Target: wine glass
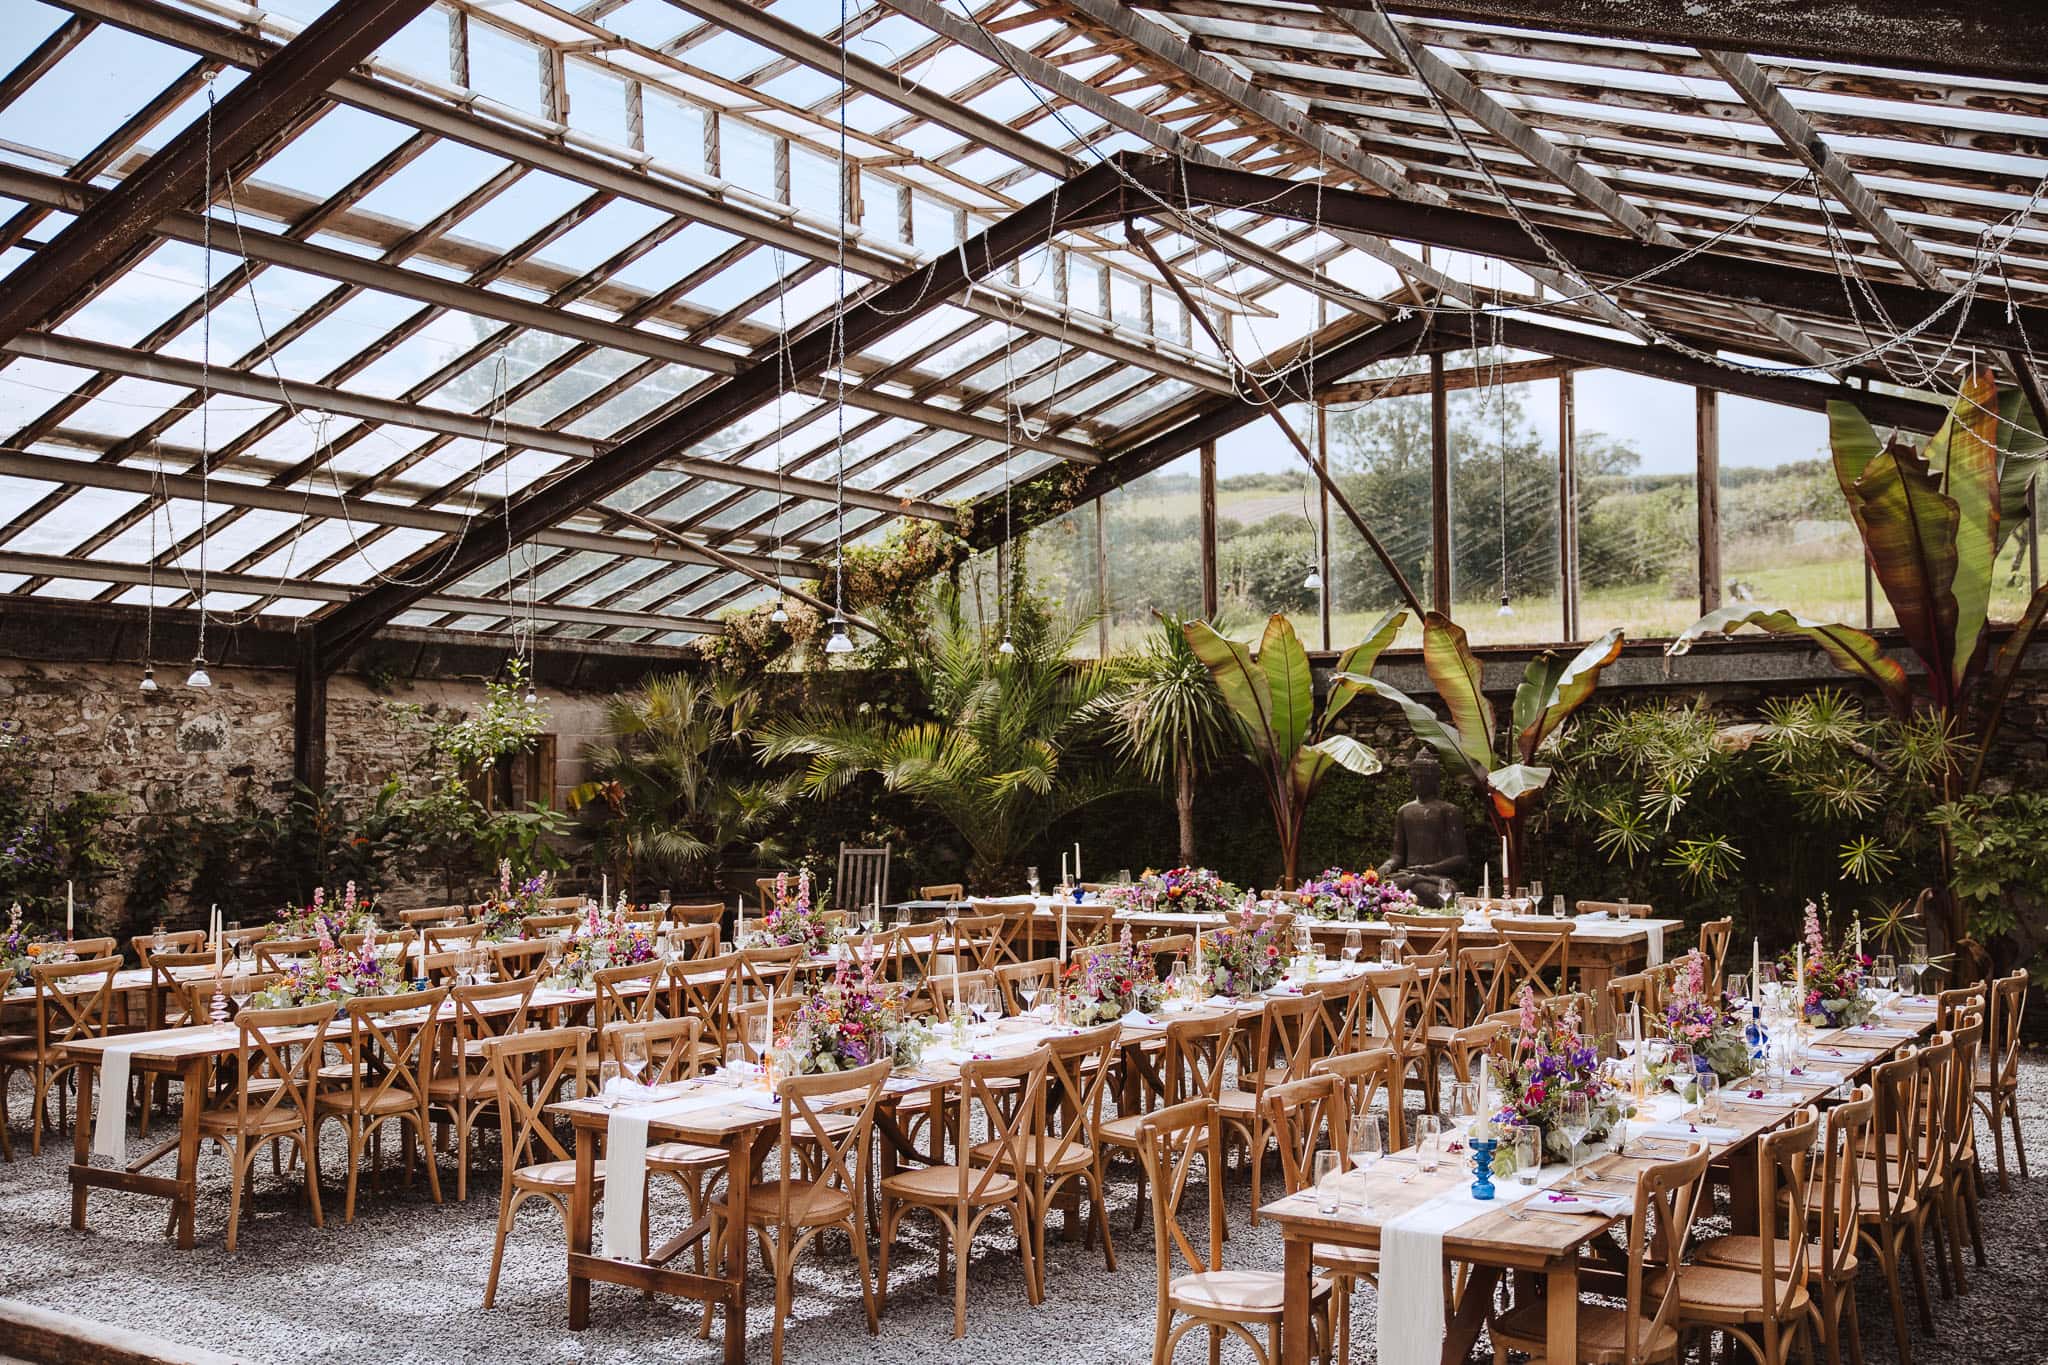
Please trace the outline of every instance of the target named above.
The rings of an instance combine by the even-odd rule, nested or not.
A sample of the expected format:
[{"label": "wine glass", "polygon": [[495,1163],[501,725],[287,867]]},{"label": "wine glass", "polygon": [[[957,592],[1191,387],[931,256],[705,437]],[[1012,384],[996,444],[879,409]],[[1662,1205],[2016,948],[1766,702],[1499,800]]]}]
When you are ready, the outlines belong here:
[{"label": "wine glass", "polygon": [[1888,994],[1896,988],[1897,966],[1895,958],[1889,954],[1880,954],[1873,957],[1872,974],[1873,981],[1878,989]]},{"label": "wine glass", "polygon": [[239,963],[228,977],[228,994],[234,1005],[236,1014],[240,1015],[254,991],[255,975]]},{"label": "wine glass", "polygon": [[1583,1092],[1565,1095],[1560,1106],[1560,1129],[1571,1144],[1571,1155],[1570,1164],[1575,1177],[1578,1158],[1578,1149],[1591,1125],[1590,1104],[1587,1096]]},{"label": "wine glass", "polygon": [[1526,891],[1531,908],[1539,908],[1543,902],[1544,892],[1544,885],[1540,879],[1532,879]]},{"label": "wine glass", "polygon": [[1343,958],[1347,965],[1355,963],[1363,948],[1363,940],[1361,932],[1358,928],[1354,927],[1347,931],[1342,950]]},{"label": "wine glass", "polygon": [[1477,1081],[1458,1081],[1450,1085],[1447,1102],[1447,1111],[1453,1127],[1460,1127],[1468,1130],[1479,1115],[1479,1086]]},{"label": "wine glass", "polygon": [[[1384,1143],[1379,1116],[1367,1114],[1353,1117],[1350,1121],[1347,1148],[1352,1168],[1368,1174],[1380,1161],[1384,1154]],[[1369,1191],[1363,1174],[1360,1180],[1361,1202],[1369,1207]]]},{"label": "wine glass", "polygon": [[232,959],[238,963],[243,960],[247,949],[247,943],[239,936],[243,926],[240,920],[227,922],[226,928],[229,938],[229,948]]},{"label": "wine glass", "polygon": [[1034,899],[1039,895],[1040,885],[1039,869],[1035,865],[1027,868],[1027,886],[1030,894]]},{"label": "wine glass", "polygon": [[1379,946],[1379,961],[1385,965],[1396,965],[1399,960],[1400,950],[1395,940],[1390,937],[1381,939]]},{"label": "wine glass", "polygon": [[726,1046],[724,1056],[724,1078],[734,1085],[742,1084],[751,1065],[748,1046],[741,1042],[733,1042]]},{"label": "wine glass", "polygon": [[993,987],[988,985],[976,986],[970,997],[970,1007],[974,1015],[985,1027],[1001,1014],[1000,1001]]},{"label": "wine glass", "polygon": [[545,951],[545,958],[550,976],[558,974],[565,950],[564,940],[558,936],[552,936],[548,939]]},{"label": "wine glass", "polygon": [[619,1048],[619,1061],[624,1074],[638,1084],[642,1082],[649,1062],[648,1042],[644,1032],[636,1030],[623,1033],[620,1037]]},{"label": "wine glass", "polygon": [[1728,974],[1725,986],[1725,992],[1729,997],[1746,1002],[1749,998],[1750,985],[1747,974],[1736,972]]},{"label": "wine glass", "polygon": [[1015,989],[1018,997],[1023,1005],[1023,1012],[1028,1015],[1033,1011],[1035,1002],[1043,987],[1043,978],[1041,974],[1034,972],[1018,978]]}]

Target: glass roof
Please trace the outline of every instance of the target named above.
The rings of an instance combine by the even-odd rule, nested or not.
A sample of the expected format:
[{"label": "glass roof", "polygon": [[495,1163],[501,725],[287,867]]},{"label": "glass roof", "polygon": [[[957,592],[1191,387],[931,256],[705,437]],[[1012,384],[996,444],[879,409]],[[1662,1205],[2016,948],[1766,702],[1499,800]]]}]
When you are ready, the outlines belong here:
[{"label": "glass roof", "polygon": [[[1113,151],[1178,152],[1280,176],[1497,215],[1636,238],[1895,282],[2029,301],[2048,288],[2048,224],[2038,220],[2048,86],[1891,70],[1278,3],[998,4],[855,0],[846,32],[822,31],[811,0],[600,0],[579,5],[477,0],[420,14],[335,98],[318,99],[201,214],[180,215],[1,357],[0,592],[178,607],[200,600],[221,613],[320,614],[381,583],[433,584],[401,624],[468,630],[534,629],[593,639],[676,641],[766,592],[761,577],[816,578],[836,533],[832,484],[844,471],[848,539],[980,498],[1063,462],[1116,465],[1118,455],[1341,335],[1423,308],[1511,306],[1555,325],[1685,340],[1776,367],[1929,386],[1954,362],[1940,329],[1874,346],[1868,327],[1632,282],[1592,299],[1552,272],[1236,210],[1155,209],[1145,227],[1173,281],[1116,226],[1069,231],[952,296],[919,300],[895,329],[844,357],[843,376],[807,374],[591,506],[564,505],[550,531],[449,585],[438,572],[453,546],[504,540],[503,514],[725,380],[780,358],[777,338],[827,327],[838,305],[934,261]],[[0,35],[0,274],[28,268],[80,200],[111,191],[238,81],[246,34],[282,45],[326,8],[320,0],[9,0]],[[1175,283],[1224,331],[1228,357],[1187,312]],[[850,185],[841,275],[841,135]]]}]

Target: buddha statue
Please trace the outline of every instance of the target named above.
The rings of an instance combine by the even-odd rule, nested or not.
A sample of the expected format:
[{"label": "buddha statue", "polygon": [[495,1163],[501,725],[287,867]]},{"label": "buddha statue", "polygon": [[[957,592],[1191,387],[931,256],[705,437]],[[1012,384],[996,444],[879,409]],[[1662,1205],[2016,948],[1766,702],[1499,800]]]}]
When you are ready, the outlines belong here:
[{"label": "buddha statue", "polygon": [[1382,878],[1414,894],[1422,904],[1434,907],[1450,903],[1460,890],[1459,879],[1468,873],[1469,863],[1464,818],[1460,808],[1440,795],[1441,769],[1433,750],[1423,746],[1408,765],[1415,798],[1401,807],[1396,815],[1391,856],[1378,869]]}]

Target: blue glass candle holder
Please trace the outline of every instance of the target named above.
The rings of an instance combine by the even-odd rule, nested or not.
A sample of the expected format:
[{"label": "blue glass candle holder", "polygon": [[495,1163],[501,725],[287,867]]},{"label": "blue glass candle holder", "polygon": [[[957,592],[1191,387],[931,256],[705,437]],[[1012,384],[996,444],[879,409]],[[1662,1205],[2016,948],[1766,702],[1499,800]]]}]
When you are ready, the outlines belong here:
[{"label": "blue glass candle holder", "polygon": [[1495,1196],[1495,1189],[1492,1177],[1494,1158],[1499,1145],[1498,1140],[1493,1138],[1469,1140],[1475,1179],[1471,1187],[1472,1196],[1479,1201],[1492,1200]]}]

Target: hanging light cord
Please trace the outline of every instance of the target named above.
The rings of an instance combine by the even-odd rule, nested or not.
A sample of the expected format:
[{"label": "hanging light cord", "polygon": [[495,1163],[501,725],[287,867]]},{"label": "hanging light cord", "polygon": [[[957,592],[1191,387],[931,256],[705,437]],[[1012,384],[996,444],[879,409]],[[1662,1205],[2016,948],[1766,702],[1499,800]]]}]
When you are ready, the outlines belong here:
[{"label": "hanging light cord", "polygon": [[198,533],[199,583],[198,607],[199,611],[195,671],[203,669],[206,647],[208,580],[208,541],[210,537],[210,477],[213,458],[210,441],[210,401],[212,252],[215,94],[210,80],[207,89],[206,127],[204,158],[204,201],[202,205],[202,299],[207,303],[202,315],[202,341],[200,399],[201,504]]}]

